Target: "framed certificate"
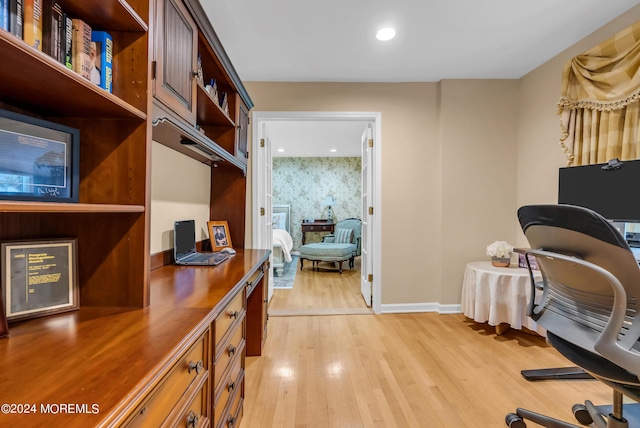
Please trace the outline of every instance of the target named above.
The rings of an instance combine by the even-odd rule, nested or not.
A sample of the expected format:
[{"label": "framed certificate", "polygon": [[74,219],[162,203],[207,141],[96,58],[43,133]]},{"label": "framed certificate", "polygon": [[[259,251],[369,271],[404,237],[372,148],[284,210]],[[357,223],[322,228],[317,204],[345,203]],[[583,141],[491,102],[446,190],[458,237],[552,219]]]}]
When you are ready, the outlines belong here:
[{"label": "framed certificate", "polygon": [[22,320],[79,309],[77,270],[77,239],[56,239],[52,240],[24,241],[20,242],[6,242],[1,244],[2,298],[4,312],[8,322]]}]

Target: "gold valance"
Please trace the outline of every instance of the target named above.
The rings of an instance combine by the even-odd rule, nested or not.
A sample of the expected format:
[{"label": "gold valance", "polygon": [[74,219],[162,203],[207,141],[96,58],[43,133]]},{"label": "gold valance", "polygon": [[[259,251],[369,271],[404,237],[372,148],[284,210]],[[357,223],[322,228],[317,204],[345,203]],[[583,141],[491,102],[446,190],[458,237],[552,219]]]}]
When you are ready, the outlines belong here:
[{"label": "gold valance", "polygon": [[[584,53],[573,58],[564,66],[561,95],[558,105],[558,113],[561,117],[561,145],[568,157],[568,165],[574,163],[578,165],[605,162],[614,157],[625,160],[638,158],[640,154],[637,126],[639,121],[637,104],[640,94],[640,21]],[[631,109],[626,108],[632,103]]]}]

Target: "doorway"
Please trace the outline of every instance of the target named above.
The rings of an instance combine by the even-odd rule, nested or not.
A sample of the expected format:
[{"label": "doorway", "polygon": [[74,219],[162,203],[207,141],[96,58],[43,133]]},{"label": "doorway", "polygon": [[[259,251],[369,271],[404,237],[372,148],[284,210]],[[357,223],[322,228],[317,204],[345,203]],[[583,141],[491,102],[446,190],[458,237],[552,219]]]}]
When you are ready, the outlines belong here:
[{"label": "doorway", "polygon": [[[381,251],[381,224],[382,212],[380,204],[381,180],[381,114],[377,112],[265,112],[253,111],[252,116],[252,156],[253,160],[252,177],[252,247],[257,248],[271,248],[271,218],[267,214],[272,210],[266,206],[272,194],[271,183],[265,183],[272,166],[271,156],[265,154],[266,147],[270,148],[268,132],[269,124],[286,121],[299,121],[340,122],[349,121],[370,123],[372,161],[369,167],[371,172],[370,189],[368,196],[370,206],[363,209],[363,213],[368,215],[367,224],[370,229],[367,237],[369,248],[366,261],[362,261],[360,265],[365,267],[370,271],[364,275],[369,278],[371,283],[371,305],[374,313],[380,313],[381,308],[381,263],[380,259]],[[360,286],[360,276],[358,271],[357,278],[359,288]]]}]

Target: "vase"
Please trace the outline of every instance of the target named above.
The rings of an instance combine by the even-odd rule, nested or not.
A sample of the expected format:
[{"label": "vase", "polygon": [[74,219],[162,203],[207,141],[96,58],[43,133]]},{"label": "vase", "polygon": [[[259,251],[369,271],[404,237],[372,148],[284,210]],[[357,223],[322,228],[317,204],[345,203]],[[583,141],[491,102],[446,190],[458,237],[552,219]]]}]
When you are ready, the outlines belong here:
[{"label": "vase", "polygon": [[511,260],[510,258],[504,258],[492,257],[491,262],[493,266],[500,267],[509,267]]}]

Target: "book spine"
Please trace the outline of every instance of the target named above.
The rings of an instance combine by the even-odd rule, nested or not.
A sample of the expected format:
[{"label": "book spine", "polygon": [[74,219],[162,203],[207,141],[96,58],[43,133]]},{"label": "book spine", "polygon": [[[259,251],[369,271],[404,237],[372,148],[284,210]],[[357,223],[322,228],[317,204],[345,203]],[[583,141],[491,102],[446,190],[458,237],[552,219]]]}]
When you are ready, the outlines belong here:
[{"label": "book spine", "polygon": [[113,39],[109,33],[102,31],[94,31],[92,34],[92,41],[96,45],[91,47],[96,51],[95,57],[94,72],[97,77],[96,83],[102,88],[111,93],[112,93],[113,69],[112,71],[113,53]]},{"label": "book spine", "polygon": [[24,31],[23,36],[24,41],[29,45],[41,51],[42,49],[42,0],[24,0],[24,16],[23,27]]},{"label": "book spine", "polygon": [[68,15],[64,14],[63,19],[63,36],[61,40],[62,46],[63,63],[67,66],[66,67],[73,70],[72,58],[73,54],[72,48],[73,30],[72,19]]},{"label": "book spine", "polygon": [[9,0],[0,0],[0,27],[4,30],[9,31],[10,14],[9,11]]},{"label": "book spine", "polygon": [[61,62],[60,55],[60,28],[62,17],[62,10],[59,4],[54,0],[43,0],[43,10],[42,14],[43,18],[43,52]]},{"label": "book spine", "polygon": [[24,17],[23,10],[23,0],[10,0],[10,18],[9,29],[11,33],[18,37],[22,39],[23,37],[23,21]]},{"label": "book spine", "polygon": [[73,36],[72,39],[72,60],[73,70],[90,81],[91,78],[91,73],[92,63],[90,55],[91,55],[91,36],[92,30],[90,26],[80,19],[72,19]]}]

